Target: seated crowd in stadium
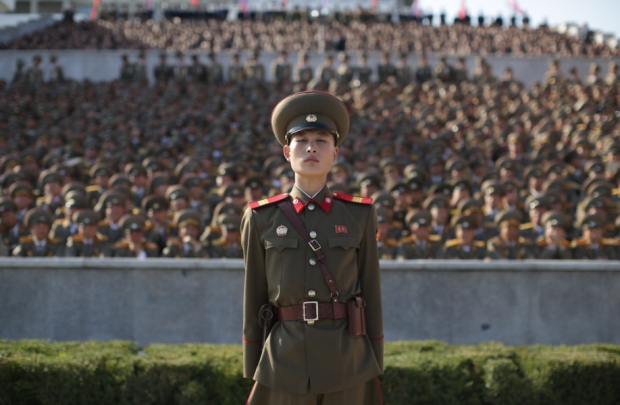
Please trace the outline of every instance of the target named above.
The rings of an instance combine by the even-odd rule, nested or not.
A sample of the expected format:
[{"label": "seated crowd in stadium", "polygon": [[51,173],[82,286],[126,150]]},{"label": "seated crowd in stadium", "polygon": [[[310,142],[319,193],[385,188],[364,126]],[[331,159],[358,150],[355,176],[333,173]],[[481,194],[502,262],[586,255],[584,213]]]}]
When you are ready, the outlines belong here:
[{"label": "seated crowd in stadium", "polygon": [[461,55],[477,54],[544,55],[567,56],[620,56],[620,49],[596,42],[591,35],[584,38],[559,32],[546,26],[531,27],[526,23],[522,28],[515,25],[505,26],[496,23],[479,26],[460,24],[435,26],[418,22],[406,21],[394,24],[388,21],[368,21],[354,17],[316,21],[292,17],[264,20],[248,20],[228,21],[215,18],[211,19],[166,18],[156,21],[139,18],[128,18],[126,13],[118,13],[119,18],[105,18],[109,13],[102,12],[103,19],[72,24],[63,23],[21,38],[9,44],[0,44],[0,49],[153,49],[198,50],[215,52],[260,49],[267,51],[287,50],[292,51],[307,50],[314,51],[323,46],[327,50],[355,52],[364,51],[380,51],[428,53],[434,52]]},{"label": "seated crowd in stadium", "polygon": [[[342,98],[351,111],[352,133],[340,147],[340,156],[329,176],[330,189],[373,198],[377,211],[381,257],[385,259],[531,259],[620,259],[618,202],[620,179],[620,85],[617,65],[611,63],[605,73],[595,64],[587,78],[564,74],[560,63],[553,60],[545,77],[528,89],[512,77],[510,68],[497,78],[482,57],[473,73],[461,62],[452,67],[444,58],[436,67],[423,62],[414,68],[392,64],[388,54],[377,67],[349,66],[347,54],[339,54],[339,66],[321,66],[314,72],[301,62],[294,67],[283,52],[272,67],[274,82],[264,81],[266,67],[253,57],[244,66],[231,65],[225,73],[214,53],[206,66],[198,58],[184,67],[168,65],[164,56],[159,65],[150,67],[126,60],[116,81],[104,83],[66,81],[59,65],[49,81],[44,81],[37,56],[30,68],[16,73],[13,83],[3,83],[0,104],[0,254],[19,256],[70,256],[239,258],[242,254],[239,243],[240,218],[247,203],[290,190],[295,176],[271,136],[270,113],[277,101],[292,92],[309,88],[330,91]],[[157,82],[151,86],[144,82],[146,68],[152,69]]]}]

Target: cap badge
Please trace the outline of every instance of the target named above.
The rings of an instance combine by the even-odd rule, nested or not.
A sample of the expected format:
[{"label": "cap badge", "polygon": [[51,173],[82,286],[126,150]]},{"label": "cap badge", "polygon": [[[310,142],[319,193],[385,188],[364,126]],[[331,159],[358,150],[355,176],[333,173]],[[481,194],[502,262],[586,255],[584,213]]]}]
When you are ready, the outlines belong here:
[{"label": "cap badge", "polygon": [[306,121],[309,122],[316,122],[317,120],[317,116],[313,114],[309,114],[308,116],[307,114]]},{"label": "cap badge", "polygon": [[335,225],[335,232],[338,233],[347,233],[348,231],[346,226],[340,225]]},{"label": "cap badge", "polygon": [[280,236],[285,236],[287,233],[288,232],[288,228],[283,225],[280,225],[276,230],[277,235]]}]

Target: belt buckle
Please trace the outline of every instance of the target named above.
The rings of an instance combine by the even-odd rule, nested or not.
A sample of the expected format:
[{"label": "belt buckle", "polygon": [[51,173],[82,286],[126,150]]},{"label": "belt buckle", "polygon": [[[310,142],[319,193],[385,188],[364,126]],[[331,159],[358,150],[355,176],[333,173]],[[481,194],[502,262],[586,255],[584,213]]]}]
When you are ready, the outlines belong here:
[{"label": "belt buckle", "polygon": [[312,251],[316,251],[320,249],[321,249],[321,245],[314,239],[308,242],[309,246],[314,250]]},{"label": "belt buckle", "polygon": [[[319,305],[318,301],[306,301],[302,303],[303,317],[303,321],[307,322],[309,325],[313,325],[315,321],[319,320]],[[311,318],[306,317],[306,309],[307,305],[314,305],[315,307],[315,317]]]}]

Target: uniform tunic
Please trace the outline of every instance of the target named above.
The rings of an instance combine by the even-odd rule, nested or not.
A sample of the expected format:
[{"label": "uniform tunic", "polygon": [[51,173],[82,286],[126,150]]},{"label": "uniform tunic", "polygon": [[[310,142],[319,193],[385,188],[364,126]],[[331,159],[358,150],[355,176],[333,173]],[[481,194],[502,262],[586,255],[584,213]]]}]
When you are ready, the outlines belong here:
[{"label": "uniform tunic", "polygon": [[243,346],[244,352],[244,376],[253,378],[262,385],[290,393],[329,393],[363,385],[381,373],[383,366],[383,329],[379,263],[376,240],[377,225],[374,208],[369,204],[344,201],[339,198],[351,198],[330,191],[326,186],[311,200],[294,186],[290,196],[272,197],[270,201],[284,199],[294,207],[308,232],[316,232],[315,238],[323,248],[329,270],[335,278],[340,302],[345,303],[354,296],[362,296],[366,303],[367,335],[355,338],[350,338],[347,320],[320,319],[313,326],[301,321],[277,322],[266,341],[264,350],[261,350],[262,329],[258,322],[259,308],[268,302],[277,307],[296,305],[303,300],[315,300],[325,303],[330,303],[330,292],[314,253],[277,205],[263,200],[261,207],[246,209],[241,225],[245,267]]}]

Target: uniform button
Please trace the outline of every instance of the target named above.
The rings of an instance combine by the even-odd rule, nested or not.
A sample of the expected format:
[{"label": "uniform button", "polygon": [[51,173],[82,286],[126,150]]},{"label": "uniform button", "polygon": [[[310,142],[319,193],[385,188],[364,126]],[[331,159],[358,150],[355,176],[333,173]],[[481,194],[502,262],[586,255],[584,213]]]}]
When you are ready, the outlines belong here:
[{"label": "uniform button", "polygon": [[311,238],[314,238],[312,239],[316,238],[317,234],[315,231],[311,231],[309,234]]},{"label": "uniform button", "polygon": [[310,258],[312,259],[309,259],[309,264],[313,266],[316,265],[317,262],[316,261],[314,258]]},{"label": "uniform button", "polygon": [[325,201],[327,203],[331,203],[331,199],[330,198],[326,198]]},{"label": "uniform button", "polygon": [[316,296],[316,292],[313,290],[309,290],[308,292],[308,296],[311,297],[311,298]]},{"label": "uniform button", "polygon": [[309,210],[313,210],[315,209],[315,205],[313,204],[309,204],[308,207]]}]

